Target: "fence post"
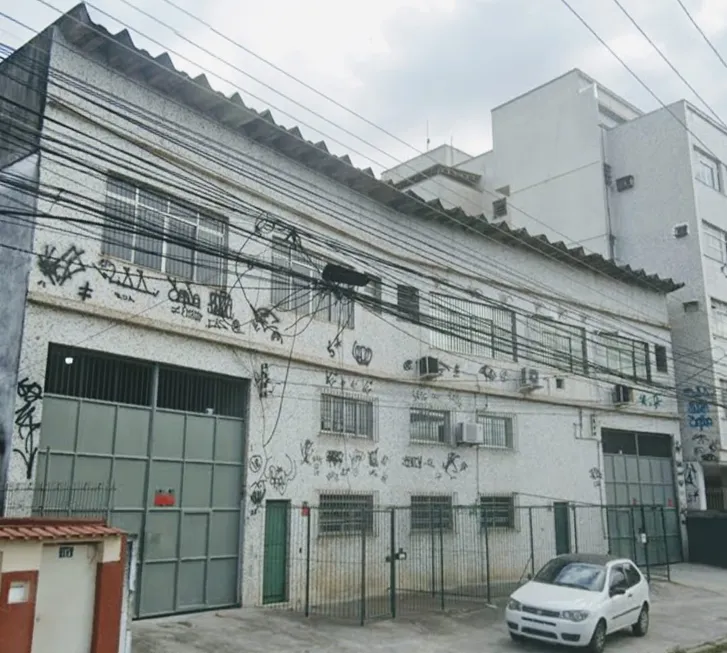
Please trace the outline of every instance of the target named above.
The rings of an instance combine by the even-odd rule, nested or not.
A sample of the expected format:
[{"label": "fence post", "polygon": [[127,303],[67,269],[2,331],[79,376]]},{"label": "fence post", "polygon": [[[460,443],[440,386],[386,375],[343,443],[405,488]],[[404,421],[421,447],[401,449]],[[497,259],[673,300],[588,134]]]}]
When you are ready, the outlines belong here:
[{"label": "fence post", "polygon": [[361,512],[361,591],[360,622],[362,626],[364,625],[366,616],[366,531],[365,508],[362,507]]},{"label": "fence post", "polygon": [[433,518],[434,507],[430,500],[429,505],[429,521],[431,540],[430,544],[431,552],[430,558],[431,568],[431,589],[432,597],[436,597],[436,573],[435,552],[436,548],[435,541],[435,534]]},{"label": "fence post", "polygon": [[443,526],[443,508],[440,504],[439,509],[439,537],[440,559],[440,572],[441,594],[441,609],[445,610],[444,579],[444,542],[443,535],[444,531]]},{"label": "fence post", "polygon": [[638,564],[637,545],[636,541],[637,539],[637,534],[635,524],[634,514],[633,507],[629,507],[629,518],[631,530],[632,535],[631,536],[633,557],[634,562]]},{"label": "fence post", "polygon": [[530,550],[531,554],[530,558],[531,562],[531,573],[534,577],[535,572],[534,549],[533,519],[532,518],[532,507],[528,507],[529,528],[530,544]]},{"label": "fence post", "polygon": [[664,509],[663,505],[659,506],[661,515],[661,519],[664,542],[666,568],[667,574],[667,580],[671,581],[670,565],[669,548]]},{"label": "fence post", "polygon": [[306,518],[306,556],[305,579],[305,598],[304,613],[307,618],[309,616],[310,602],[310,572],[311,550],[311,508],[308,508]]},{"label": "fence post", "polygon": [[392,618],[396,618],[396,553],[395,548],[396,544],[395,519],[395,508],[391,508],[390,511],[390,609]]},{"label": "fence post", "polygon": [[574,503],[572,506],[573,520],[573,525],[574,543],[575,553],[579,552],[578,532],[577,511],[577,507]]},{"label": "fence post", "polygon": [[490,576],[491,572],[490,567],[490,557],[488,531],[488,518],[486,505],[484,503],[480,508],[482,511],[482,522],[484,525],[485,551],[486,575],[486,585],[487,603],[491,605],[491,587]]},{"label": "fence post", "polygon": [[644,549],[645,562],[647,573],[647,580],[650,584],[651,580],[649,553],[648,551],[649,541],[648,532],[646,527],[645,512],[643,504],[640,507],[641,516],[642,520],[642,530],[645,542],[643,543]]}]

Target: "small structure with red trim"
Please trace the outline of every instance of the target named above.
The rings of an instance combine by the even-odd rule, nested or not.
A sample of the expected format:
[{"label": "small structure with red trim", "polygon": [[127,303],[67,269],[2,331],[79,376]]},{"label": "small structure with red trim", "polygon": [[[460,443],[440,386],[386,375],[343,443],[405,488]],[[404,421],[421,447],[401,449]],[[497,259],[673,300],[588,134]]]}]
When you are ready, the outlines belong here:
[{"label": "small structure with red trim", "polygon": [[61,637],[63,650],[96,653],[119,653],[120,643],[123,639],[121,631],[126,545],[126,536],[123,531],[108,526],[102,521],[76,519],[32,518],[0,518],[0,651],[11,653],[49,653],[58,651]]}]

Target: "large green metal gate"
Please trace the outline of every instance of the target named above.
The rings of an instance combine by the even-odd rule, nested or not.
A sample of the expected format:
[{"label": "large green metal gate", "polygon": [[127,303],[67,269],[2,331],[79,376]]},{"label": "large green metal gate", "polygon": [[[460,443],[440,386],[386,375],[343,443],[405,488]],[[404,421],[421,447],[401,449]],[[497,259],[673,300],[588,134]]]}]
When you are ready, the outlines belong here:
[{"label": "large green metal gate", "polygon": [[[638,564],[662,564],[682,561],[681,533],[674,470],[671,449],[671,438],[667,435],[621,431],[603,428],[602,436],[603,442],[607,515],[609,538],[612,554],[633,557]],[[644,545],[642,533],[647,541]]]},{"label": "large green metal gate", "polygon": [[[207,409],[198,409],[190,399],[174,399],[170,389],[182,378],[183,395],[197,396],[193,378],[198,372],[149,366],[151,396],[146,406],[120,403],[129,397],[116,390],[120,400],[113,402],[76,396],[72,397],[48,393],[49,389],[65,389],[78,396],[77,387],[54,388],[50,362],[43,411],[37,476],[53,483],[110,485],[114,489],[108,515],[111,523],[139,536],[139,572],[136,617],[148,617],[239,604],[241,533],[241,490],[243,486],[244,418],[223,414],[242,411],[229,409],[230,403],[211,396],[209,389],[219,377],[207,377],[202,399]],[[240,381],[222,379],[240,392],[245,390]],[[193,410],[174,410],[164,406],[185,403]]]}]

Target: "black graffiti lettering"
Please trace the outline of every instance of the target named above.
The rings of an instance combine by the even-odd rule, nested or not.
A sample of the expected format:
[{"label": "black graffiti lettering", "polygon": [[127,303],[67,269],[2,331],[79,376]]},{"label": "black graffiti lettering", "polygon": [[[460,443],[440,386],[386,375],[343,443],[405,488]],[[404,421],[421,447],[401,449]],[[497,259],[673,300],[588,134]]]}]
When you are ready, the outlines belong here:
[{"label": "black graffiti lettering", "polygon": [[188,282],[184,282],[182,287],[179,286],[177,280],[167,277],[167,279],[171,286],[170,290],[168,292],[168,297],[169,301],[194,308],[199,309],[201,306],[200,296],[192,290],[192,285]]},{"label": "black graffiti lettering", "polygon": [[37,382],[29,382],[28,376],[18,382],[17,394],[23,404],[15,412],[15,423],[18,428],[18,436],[23,448],[14,448],[14,452],[20,456],[25,465],[26,479],[31,480],[34,464],[38,451],[36,435],[42,425],[36,414],[37,403],[42,399],[42,388]]},{"label": "black graffiti lettering", "polygon": [[455,476],[461,471],[463,471],[459,464],[460,456],[459,454],[452,452],[448,453],[446,461],[443,463],[442,467],[445,473],[451,477]]},{"label": "black graffiti lettering", "polygon": [[308,465],[311,464],[314,447],[313,443],[310,439],[306,439],[300,446],[301,452],[301,458],[302,464]]},{"label": "black graffiti lettering", "polygon": [[44,253],[38,256],[37,263],[39,269],[42,275],[54,285],[61,286],[75,275],[86,270],[86,267],[82,260],[83,250],[77,249],[75,245],[69,247],[61,254],[57,256],[57,251],[55,246],[46,245],[44,248]]},{"label": "black graffiti lettering", "polygon": [[254,474],[259,473],[263,465],[263,461],[262,456],[257,454],[250,457],[249,466],[250,472]]},{"label": "black graffiti lettering", "polygon": [[131,295],[125,293],[121,293],[116,291],[114,293],[115,297],[123,301],[126,301],[134,303],[135,301]]},{"label": "black graffiti lettering", "polygon": [[210,292],[209,296],[209,300],[207,308],[208,313],[217,317],[229,320],[233,319],[233,304],[232,297],[224,290],[215,290]]},{"label": "black graffiti lettering", "polygon": [[200,311],[190,307],[186,305],[179,304],[171,307],[171,313],[180,315],[182,317],[198,322],[202,321],[203,315]]},{"label": "black graffiti lettering", "polygon": [[123,274],[119,273],[114,263],[107,259],[102,259],[94,266],[98,272],[108,283],[143,294],[155,297],[159,294],[159,290],[151,291],[147,285],[143,270],[138,268],[132,273],[130,266],[123,266]]},{"label": "black graffiti lettering", "polygon": [[357,364],[364,366],[369,366],[372,361],[373,356],[373,352],[371,348],[360,344],[355,340],[352,347],[352,355]]},{"label": "black graffiti lettering", "polygon": [[417,469],[421,469],[423,465],[423,461],[422,456],[404,456],[402,463],[404,467],[408,468]]},{"label": "black graffiti lettering", "polygon": [[93,290],[87,280],[84,285],[79,287],[78,291],[78,295],[83,302],[92,297]]},{"label": "black graffiti lettering", "polygon": [[334,466],[342,464],[344,460],[344,456],[342,451],[334,450],[328,450],[326,453],[326,461],[329,465]]}]

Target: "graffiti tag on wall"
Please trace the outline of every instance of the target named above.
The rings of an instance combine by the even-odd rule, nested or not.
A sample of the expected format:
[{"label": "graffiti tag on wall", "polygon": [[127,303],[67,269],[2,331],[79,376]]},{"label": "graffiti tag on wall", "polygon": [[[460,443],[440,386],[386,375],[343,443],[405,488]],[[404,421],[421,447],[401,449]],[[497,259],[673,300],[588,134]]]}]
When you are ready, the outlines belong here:
[{"label": "graffiti tag on wall", "polygon": [[42,388],[38,383],[30,381],[27,376],[18,382],[17,389],[17,394],[21,402],[20,407],[15,410],[15,421],[18,431],[18,437],[21,446],[16,447],[12,450],[21,457],[25,466],[26,479],[30,480],[32,477],[34,465],[38,450],[37,435],[42,423],[36,413],[42,398]]}]

